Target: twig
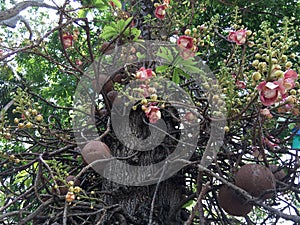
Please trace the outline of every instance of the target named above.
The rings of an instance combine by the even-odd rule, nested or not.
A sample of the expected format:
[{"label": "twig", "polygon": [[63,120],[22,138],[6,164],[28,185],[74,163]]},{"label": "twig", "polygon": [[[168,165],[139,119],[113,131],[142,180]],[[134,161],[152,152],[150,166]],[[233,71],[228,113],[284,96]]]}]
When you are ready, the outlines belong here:
[{"label": "twig", "polygon": [[3,117],[2,113],[4,113],[14,104],[14,100],[11,100],[10,102],[5,105],[2,109],[0,113],[0,117]]},{"label": "twig", "polygon": [[159,186],[161,182],[167,166],[168,162],[169,161],[166,161],[163,167],[163,169],[161,173],[160,177],[156,185],[156,186],[153,196],[151,204],[151,208],[149,216],[149,220],[148,225],[151,225],[152,224],[153,216],[154,209],[156,196],[157,196]]},{"label": "twig", "polygon": [[52,6],[42,2],[38,1],[24,1],[19,3],[18,3],[12,8],[0,12],[0,21],[2,21],[10,19],[18,15],[20,12],[29,7],[44,7],[53,9],[57,9],[57,7]]},{"label": "twig", "polygon": [[68,204],[66,200],[65,203],[63,214],[63,225],[67,225],[67,214]]},{"label": "twig", "polygon": [[[200,192],[195,205],[193,208],[191,213],[188,219],[185,223],[185,225],[191,225],[196,214],[196,211],[200,208],[201,204],[201,201],[204,195],[206,194],[210,187],[209,184],[209,182],[207,182],[203,187],[201,191],[202,192]],[[200,224],[204,224],[204,221],[200,221]],[[203,216],[199,218],[203,218],[201,219],[204,220]]]},{"label": "twig", "polygon": [[23,220],[19,222],[18,225],[23,225],[28,224],[29,221],[33,219],[41,212],[49,205],[54,201],[52,198],[44,202],[32,213],[28,216],[22,219]]},{"label": "twig", "polygon": [[55,31],[65,27],[74,22],[78,20],[79,19],[72,19],[65,23],[60,26],[56,27],[49,31],[41,38],[36,41],[36,43],[31,45],[20,48],[17,49],[4,55],[0,57],[0,61],[1,61],[11,56],[20,52],[23,52],[29,49],[32,49],[39,46],[42,42],[45,39],[49,36]]}]

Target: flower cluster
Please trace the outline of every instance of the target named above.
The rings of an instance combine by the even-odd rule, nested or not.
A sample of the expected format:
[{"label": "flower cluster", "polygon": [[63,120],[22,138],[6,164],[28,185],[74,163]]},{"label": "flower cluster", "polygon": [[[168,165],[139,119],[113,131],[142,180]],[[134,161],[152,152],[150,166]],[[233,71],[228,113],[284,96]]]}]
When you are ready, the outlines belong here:
[{"label": "flower cluster", "polygon": [[164,0],[163,3],[164,4],[154,4],[155,8],[155,13],[154,11],[155,16],[159,19],[164,19],[166,14],[166,10],[169,6],[170,2],[170,0]]},{"label": "flower cluster", "polygon": [[155,103],[151,103],[147,105],[145,105],[144,104],[142,108],[146,115],[149,120],[150,123],[156,123],[160,118],[161,120],[161,112],[159,107],[155,105],[157,104]]},{"label": "flower cluster", "polygon": [[194,38],[186,35],[183,35],[179,37],[177,41],[177,45],[179,46],[180,50],[180,54],[183,59],[187,59],[194,56],[196,51],[197,51],[197,46],[194,45]]},{"label": "flower cluster", "polygon": [[78,35],[79,37],[80,31],[78,29],[74,29],[72,33],[72,34],[68,32],[65,32],[62,36],[63,47],[66,49],[72,47],[74,42],[78,40]]},{"label": "flower cluster", "polygon": [[[156,90],[155,88],[150,86],[149,83],[150,78],[151,78],[156,75],[155,74],[152,70],[152,69],[141,67],[136,73],[136,74],[135,78],[139,80],[144,82],[145,83],[139,85],[139,86],[142,91],[142,95],[144,99],[141,101],[142,105],[142,109],[149,120],[150,123],[156,123],[160,118],[161,120],[161,115],[160,108],[156,105],[159,104],[155,101],[157,100]],[[149,98],[152,100],[148,102],[149,101],[145,98]]]},{"label": "flower cluster", "polygon": [[228,40],[229,40],[236,43],[238,45],[242,45],[246,43],[247,35],[247,31],[243,29],[236,31],[231,31],[228,36]]},{"label": "flower cluster", "polygon": [[65,49],[70,48],[68,47],[72,47],[73,43],[73,35],[69,34],[70,33],[65,33],[65,35],[64,33],[62,37],[63,41],[63,45]]},{"label": "flower cluster", "polygon": [[257,87],[258,90],[260,95],[260,99],[263,105],[268,106],[272,105],[277,102],[280,98],[281,96],[281,99],[287,99],[288,95],[287,91],[291,89],[295,86],[295,82],[298,76],[298,74],[293,70],[289,69],[284,73],[284,77],[279,79],[275,81],[262,81]]},{"label": "flower cluster", "polygon": [[141,67],[136,73],[136,79],[138,79],[142,81],[144,81],[150,78],[154,75],[156,74],[151,70],[153,69],[146,69],[143,67]]}]

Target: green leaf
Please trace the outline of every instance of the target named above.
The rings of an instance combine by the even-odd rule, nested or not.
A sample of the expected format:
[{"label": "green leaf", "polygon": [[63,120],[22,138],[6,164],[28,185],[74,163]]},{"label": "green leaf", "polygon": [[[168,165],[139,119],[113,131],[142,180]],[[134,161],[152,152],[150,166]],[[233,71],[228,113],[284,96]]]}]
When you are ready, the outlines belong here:
[{"label": "green leaf", "polygon": [[[116,23],[111,23],[111,24],[104,27],[100,36],[100,37],[105,39],[109,39],[118,35],[126,28],[131,21],[132,20],[132,16],[125,21],[126,20],[120,20]],[[130,33],[135,35],[135,37],[139,37],[141,32],[141,31],[137,29],[132,29]],[[123,34],[128,36],[130,34],[129,29],[126,29],[126,30]]]},{"label": "green leaf", "polygon": [[102,34],[101,32],[100,37],[107,40],[108,39],[109,39],[114,36],[118,34],[118,32],[114,27],[110,26],[105,26],[103,29]]},{"label": "green leaf", "polygon": [[92,5],[99,9],[100,10],[104,10],[108,8],[109,6],[107,2],[102,0],[93,0],[92,3]]},{"label": "green leaf", "polygon": [[25,170],[23,170],[19,172],[16,176],[16,178],[13,183],[15,186],[15,184],[19,184],[21,183],[29,177],[28,174],[29,173]]},{"label": "green leaf", "polygon": [[179,84],[180,82],[180,80],[179,71],[175,68],[173,73],[172,80],[174,83]]},{"label": "green leaf", "polygon": [[188,201],[185,205],[184,203],[183,208],[186,208],[191,209],[192,207],[195,203],[195,201],[193,200]]},{"label": "green leaf", "polygon": [[119,20],[117,23],[117,29],[119,33],[121,32],[128,26],[132,19],[132,17],[129,17],[126,21],[124,20]]},{"label": "green leaf", "polygon": [[124,28],[122,30],[127,26],[130,24],[128,23],[131,23],[133,17],[129,17],[124,23]]},{"label": "green leaf", "polygon": [[137,52],[136,55],[138,58],[139,59],[145,59],[147,57],[145,55],[140,53],[141,52]]},{"label": "green leaf", "polygon": [[170,63],[174,62],[173,61],[173,57],[172,53],[170,49],[164,47],[160,47],[159,51],[157,52],[157,56],[158,56],[166,60]]},{"label": "green leaf", "polygon": [[14,74],[12,68],[10,66],[6,65],[5,65],[1,67],[0,70],[0,80],[8,81],[13,79],[14,78]]},{"label": "green leaf", "polygon": [[157,66],[155,71],[157,72],[155,73],[161,73],[166,71],[169,67],[170,66],[164,65],[160,66]]},{"label": "green leaf", "polygon": [[137,29],[138,28],[135,28],[131,29],[132,36],[133,34],[134,36],[133,41],[138,41],[141,33],[141,30]]},{"label": "green leaf", "polygon": [[178,72],[179,73],[181,73],[179,74],[185,77],[185,78],[190,79],[190,75],[181,69],[180,68],[176,68]]},{"label": "green leaf", "polygon": [[184,65],[182,68],[183,70],[189,73],[202,73],[203,71],[197,67],[189,65]]},{"label": "green leaf", "polygon": [[80,9],[82,10],[79,10],[78,15],[79,18],[85,18],[87,16],[88,10],[84,9]]}]

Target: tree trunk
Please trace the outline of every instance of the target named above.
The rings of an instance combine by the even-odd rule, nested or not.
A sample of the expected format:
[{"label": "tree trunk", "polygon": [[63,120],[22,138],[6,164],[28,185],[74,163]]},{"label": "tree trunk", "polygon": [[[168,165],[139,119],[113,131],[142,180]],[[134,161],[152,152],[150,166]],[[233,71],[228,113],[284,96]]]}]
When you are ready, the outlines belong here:
[{"label": "tree trunk", "polygon": [[[137,186],[128,186],[116,183],[107,178],[104,182],[103,181],[101,191],[111,193],[105,196],[103,200],[108,205],[118,205],[114,210],[107,212],[104,220],[106,225],[116,224],[127,225],[133,224],[138,225],[182,225],[188,217],[188,213],[183,209],[181,209],[181,203],[188,194],[186,193],[184,176],[180,172],[169,179],[149,185]],[[127,147],[136,145],[133,140],[127,140],[126,147],[121,143],[117,136],[113,134],[107,136],[102,140],[109,146],[112,153],[115,157],[130,157],[125,161],[130,165],[142,166],[154,164],[162,161],[175,149],[179,138],[179,124],[171,115],[176,115],[176,110],[172,107],[167,107],[162,112],[162,119],[164,119],[168,132],[173,138],[166,136],[161,143],[148,151],[137,151]],[[130,126],[118,127],[117,129],[122,131],[124,135],[133,134],[138,138],[144,139],[151,135],[152,140],[158,139],[161,133],[157,132],[151,133],[149,127],[144,121],[146,119],[145,113],[139,108],[130,114]],[[142,31],[141,35],[144,40],[151,40],[156,35],[152,35],[149,24],[144,23],[145,16],[149,14],[153,16],[155,10],[153,1],[149,0],[143,0],[138,3],[140,9],[139,14],[136,18],[136,26]],[[120,180],[129,179],[118,166],[112,165],[107,173],[116,173]],[[117,128],[112,126],[112,130]],[[139,177],[143,180],[145,177]]]},{"label": "tree trunk", "polygon": [[[145,186],[127,186],[118,184],[107,179],[103,184],[102,189],[112,193],[105,198],[105,202],[109,205],[119,205],[115,212],[107,215],[105,224],[116,224],[117,220],[121,224],[133,224],[146,225],[150,224],[169,225],[182,225],[187,218],[187,213],[179,206],[185,195],[185,179],[179,172],[178,174],[162,182]],[[167,107],[162,113],[162,118],[166,123],[168,133],[173,135],[173,139],[167,136],[161,144],[149,151],[136,151],[123,146],[118,140],[111,136],[104,141],[108,144],[113,155],[117,157],[124,157],[134,155],[134,157],[129,157],[126,163],[133,165],[149,165],[153,163],[157,163],[164,159],[167,155],[173,151],[176,146],[179,135],[178,131],[175,127],[179,124],[170,116],[170,111],[174,112],[173,107]],[[134,131],[137,137],[141,137],[145,138],[150,135],[148,125],[143,122],[145,119],[144,112],[139,108],[130,115],[131,127],[117,127],[127,133]],[[117,173],[112,170],[120,170],[120,168],[110,168],[110,173]],[[127,174],[119,174],[120,178],[125,175]],[[160,133],[153,134],[155,138]]]}]

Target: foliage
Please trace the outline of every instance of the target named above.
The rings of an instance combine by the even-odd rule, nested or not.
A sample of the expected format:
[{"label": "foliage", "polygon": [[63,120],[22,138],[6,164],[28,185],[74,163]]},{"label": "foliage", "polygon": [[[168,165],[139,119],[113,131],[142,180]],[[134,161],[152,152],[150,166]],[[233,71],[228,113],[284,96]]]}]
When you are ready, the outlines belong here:
[{"label": "foliage", "polygon": [[[138,115],[136,127],[152,127],[160,119],[166,119],[171,127],[173,138],[178,141],[177,133],[190,123],[198,125],[200,133],[195,151],[185,167],[173,177],[185,180],[179,186],[185,190],[178,204],[170,210],[174,215],[181,210],[188,213],[185,219],[174,224],[254,224],[277,224],[290,221],[299,224],[299,149],[291,147],[295,127],[299,129],[300,101],[299,77],[289,78],[291,70],[299,74],[299,2],[283,0],[278,1],[214,0],[189,1],[173,0],[169,5],[164,1],[155,1],[157,5],[166,4],[164,19],[155,18],[154,12],[142,15],[143,4],[155,8],[152,1],[84,0],[78,1],[52,1],[61,6],[54,10],[46,7],[22,9],[29,24],[19,22],[16,28],[2,26],[0,49],[0,97],[0,178],[0,221],[4,224],[97,224],[111,224],[125,220],[127,224],[147,224],[152,215],[158,221],[154,208],[159,206],[155,202],[155,194],[151,195],[150,205],[144,206],[147,215],[131,214],[122,208],[122,200],[113,205],[109,199],[116,196],[131,196],[130,189],[137,192],[138,188],[119,186],[112,191],[107,181],[87,165],[80,152],[96,123],[97,139],[107,143],[115,156],[130,163],[140,163],[133,160],[148,158],[155,162],[165,157],[170,149],[165,148],[150,154],[128,150],[117,138],[110,124],[112,99],[119,99],[108,94],[113,90],[120,93],[125,106],[133,106],[131,114]],[[234,184],[234,174],[243,164],[255,163],[267,166],[274,164],[285,171],[285,177],[276,183],[276,192],[271,199],[254,198],[242,192]],[[218,202],[218,190],[222,184],[230,185],[255,207],[246,217],[235,217],[225,212]],[[162,99],[156,91],[166,89],[173,90],[175,84],[187,93],[192,104],[185,100],[177,114],[170,109],[168,99]],[[224,133],[222,145],[206,170],[201,167],[212,134],[219,131]],[[154,61],[146,61],[145,41],[148,37],[166,44],[159,47]],[[75,102],[75,95],[81,80],[86,80],[94,85],[85,87],[87,98],[93,100],[93,108],[89,107],[87,102]],[[90,74],[89,70],[99,59],[105,66],[100,75],[109,74],[108,78],[100,80],[99,74]],[[199,56],[217,80],[205,76],[202,68],[197,68]],[[243,31],[246,39],[229,39],[230,32]],[[183,36],[193,37],[191,45],[180,45],[178,39]],[[226,125],[215,128],[210,125],[215,120],[222,120]],[[81,128],[74,126],[74,119],[81,112]],[[135,82],[144,86],[124,90],[127,84]],[[81,181],[79,185],[74,185],[75,181],[66,181],[71,174]],[[169,80],[172,84],[161,87],[157,81]],[[147,187],[154,193],[159,184]],[[8,9],[5,1],[0,4],[3,11]],[[271,88],[263,86],[262,90],[257,87],[268,82]],[[76,142],[76,134],[83,138],[81,143]],[[116,64],[120,67],[119,71],[110,71]],[[137,128],[136,135],[147,135],[148,130],[141,134]],[[125,50],[129,43],[130,51]],[[161,224],[169,224],[168,220]],[[211,94],[211,90],[218,94]]]}]

